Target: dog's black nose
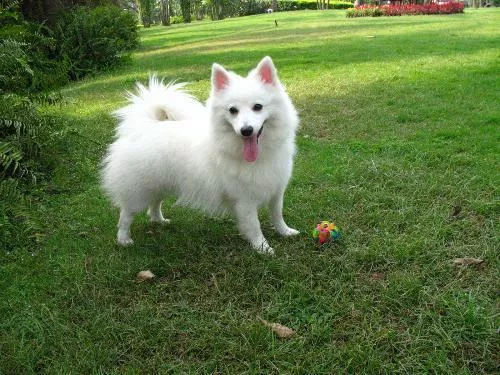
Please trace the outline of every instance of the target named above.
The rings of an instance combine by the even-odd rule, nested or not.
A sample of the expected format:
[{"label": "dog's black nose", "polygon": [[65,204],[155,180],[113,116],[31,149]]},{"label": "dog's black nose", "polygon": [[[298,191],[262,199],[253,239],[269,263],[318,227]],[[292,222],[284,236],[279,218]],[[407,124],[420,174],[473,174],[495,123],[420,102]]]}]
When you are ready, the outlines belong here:
[{"label": "dog's black nose", "polygon": [[251,136],[253,132],[253,127],[247,125],[242,128],[241,129],[241,134],[244,136]]}]

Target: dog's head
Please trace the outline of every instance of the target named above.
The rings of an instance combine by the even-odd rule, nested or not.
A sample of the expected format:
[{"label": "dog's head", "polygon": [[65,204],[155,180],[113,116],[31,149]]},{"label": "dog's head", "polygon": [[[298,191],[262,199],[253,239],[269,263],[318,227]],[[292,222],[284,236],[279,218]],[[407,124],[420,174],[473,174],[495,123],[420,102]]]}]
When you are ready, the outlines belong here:
[{"label": "dog's head", "polygon": [[270,57],[264,57],[255,69],[250,72],[246,78],[226,70],[218,64],[213,64],[212,71],[212,91],[208,105],[216,119],[217,126],[233,131],[233,138],[237,138],[243,146],[243,157],[248,162],[253,162],[257,160],[259,153],[259,141],[261,137],[266,137],[266,131],[275,126],[276,120],[282,117],[283,105],[287,107],[285,111],[290,109],[295,112],[291,103],[288,105],[289,100],[279,80],[276,69]]}]

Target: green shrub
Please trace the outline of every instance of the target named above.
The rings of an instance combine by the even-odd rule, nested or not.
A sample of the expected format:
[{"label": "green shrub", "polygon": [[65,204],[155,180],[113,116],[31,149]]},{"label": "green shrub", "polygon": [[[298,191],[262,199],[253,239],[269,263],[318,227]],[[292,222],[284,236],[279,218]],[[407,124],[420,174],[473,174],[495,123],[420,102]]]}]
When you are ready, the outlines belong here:
[{"label": "green shrub", "polygon": [[[39,114],[33,101],[33,92],[41,78],[46,76],[39,71],[39,66],[32,65],[36,57],[35,47],[27,43],[10,39],[0,41],[0,248],[7,251],[25,246],[37,237],[33,234],[41,232],[40,226],[36,219],[37,215],[31,206],[32,198],[30,193],[41,179],[47,176],[53,160],[52,153],[46,152],[54,149],[54,145],[58,140],[58,133],[54,131],[53,122]],[[19,28],[22,32],[14,34],[21,39],[27,40],[26,28]],[[49,61],[45,56],[44,60]]]},{"label": "green shrub", "polygon": [[[233,16],[243,16],[255,14],[260,14],[265,12],[272,7],[272,1],[268,0],[251,0],[229,1],[223,2],[224,6],[220,8],[215,4],[221,3],[221,0],[207,0],[203,2],[206,12],[212,13],[212,19],[218,19],[220,18],[218,13],[222,13],[222,17]],[[318,7],[316,0],[277,0],[277,10],[280,11],[305,10],[305,9],[316,10]],[[331,0],[328,9],[342,9],[353,8],[353,3],[346,1],[335,1]]]},{"label": "green shrub", "polygon": [[354,7],[353,3],[349,2],[338,1],[330,3],[330,7],[334,9],[349,9]]},{"label": "green shrub", "polygon": [[49,122],[40,116],[32,99],[24,95],[10,94],[1,94],[0,99],[0,178],[14,177],[25,180],[28,182],[35,182],[39,176],[43,174],[47,166],[40,157],[40,152],[44,145],[51,137],[51,127]]},{"label": "green shrub", "polygon": [[[302,10],[307,10],[305,9],[314,10],[318,9],[316,0],[279,0],[277,4],[279,11]],[[328,9],[343,9],[352,8],[353,6],[352,2],[338,1],[330,1]]]},{"label": "green shrub", "polygon": [[0,92],[12,91],[16,91],[30,87],[34,75],[33,71],[29,64],[29,57],[25,51],[28,44],[10,39],[0,42]]},{"label": "green shrub", "polygon": [[[18,8],[14,6],[7,11],[0,6],[0,40],[5,41],[1,44],[7,45],[9,40],[22,43],[23,59],[32,70],[28,76],[24,77],[24,82],[19,82],[23,89],[28,88],[32,91],[52,89],[67,83],[68,79],[77,79],[89,73],[104,69],[117,64],[132,50],[138,46],[137,22],[135,16],[113,5],[105,5],[92,8],[86,7],[75,7],[57,15],[50,27],[43,24],[28,22],[23,19]],[[14,51],[17,59],[19,51]],[[0,74],[6,70],[0,69]],[[16,76],[19,81],[21,77]]]},{"label": "green shrub", "polygon": [[349,9],[347,9],[346,13],[346,17],[351,18],[360,17],[359,12],[355,11],[357,10],[353,8]]},{"label": "green shrub", "polygon": [[181,16],[172,16],[170,19],[171,24],[175,24],[184,23],[184,18]]},{"label": "green shrub", "polygon": [[40,181],[47,177],[56,158],[59,143],[63,136],[55,127],[56,122],[45,116],[40,115],[36,105],[41,100],[49,104],[52,100],[46,91],[62,85],[70,78],[76,79],[90,73],[119,63],[126,54],[138,45],[138,37],[136,21],[133,15],[113,6],[104,6],[93,8],[78,7],[61,14],[53,26],[49,27],[23,20],[16,5],[7,10],[0,3],[0,248],[8,251],[28,245],[41,230],[35,219],[38,211],[31,206],[34,199],[34,192],[40,189]]},{"label": "green shrub", "polygon": [[350,18],[363,17],[377,17],[385,15],[382,9],[378,7],[364,6],[360,6],[360,7],[349,9],[346,12],[346,17]]},{"label": "green shrub", "polygon": [[54,27],[54,37],[57,41],[58,55],[69,64],[69,76],[73,79],[78,79],[90,73],[110,67],[119,63],[132,50],[138,46],[138,36],[136,19],[133,15],[114,6],[100,6],[95,8],[77,7],[61,16]]},{"label": "green shrub", "polygon": [[[52,31],[42,24],[36,24],[27,22],[18,17],[15,24],[9,23],[0,29],[1,40],[0,45],[0,91],[19,92],[48,90],[62,85],[68,82],[67,64],[56,56],[56,41],[51,35]],[[0,15],[0,24],[5,22],[5,18]]]},{"label": "green shrub", "polygon": [[59,138],[54,126],[55,122],[39,114],[34,103],[28,96],[9,93],[2,93],[0,97],[0,248],[7,251],[13,250],[17,247],[24,247],[36,238],[36,233],[41,232],[41,228],[36,219],[37,213],[31,206],[33,191],[40,181],[48,176],[54,160],[53,153]]},{"label": "green shrub", "polygon": [[57,54],[57,42],[51,30],[45,26],[32,23],[28,23],[26,27],[26,31],[23,38],[23,42],[28,44],[27,50],[28,62],[34,73],[30,88],[31,91],[43,91],[56,88],[68,83],[68,75],[69,65],[67,61]]}]

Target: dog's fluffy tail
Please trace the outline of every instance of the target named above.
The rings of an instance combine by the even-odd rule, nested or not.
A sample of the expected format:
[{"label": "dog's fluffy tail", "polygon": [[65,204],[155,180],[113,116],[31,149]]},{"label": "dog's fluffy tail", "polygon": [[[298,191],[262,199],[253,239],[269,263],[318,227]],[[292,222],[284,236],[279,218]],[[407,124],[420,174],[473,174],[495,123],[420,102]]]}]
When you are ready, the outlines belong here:
[{"label": "dog's fluffy tail", "polygon": [[128,97],[130,104],[114,112],[115,115],[121,120],[117,129],[118,135],[124,135],[131,132],[140,131],[141,127],[154,125],[161,121],[180,121],[193,119],[204,115],[205,109],[204,105],[183,89],[186,83],[177,83],[171,82],[165,85],[162,80],[153,75],[150,77],[148,87],[137,82],[137,93],[128,93]]}]

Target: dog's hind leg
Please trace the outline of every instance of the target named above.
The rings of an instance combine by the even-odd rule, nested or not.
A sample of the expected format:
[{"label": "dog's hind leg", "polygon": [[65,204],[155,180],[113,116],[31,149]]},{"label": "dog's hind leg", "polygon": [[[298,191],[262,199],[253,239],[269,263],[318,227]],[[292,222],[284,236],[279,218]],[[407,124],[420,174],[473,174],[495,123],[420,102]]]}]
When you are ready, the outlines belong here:
[{"label": "dog's hind leg", "polygon": [[125,246],[133,244],[133,241],[131,237],[130,231],[130,227],[133,221],[135,214],[126,210],[127,209],[121,209],[118,225],[117,241],[120,245]]},{"label": "dog's hind leg", "polygon": [[299,234],[299,231],[289,227],[284,221],[282,212],[283,208],[283,193],[279,193],[274,196],[271,200],[269,205],[271,217],[272,222],[276,230],[280,235],[285,236],[291,236]]},{"label": "dog's hind leg", "polygon": [[148,214],[150,217],[151,222],[155,222],[163,224],[167,224],[171,221],[170,220],[163,217],[161,208],[162,206],[162,201],[161,200],[150,203],[148,210]]}]

